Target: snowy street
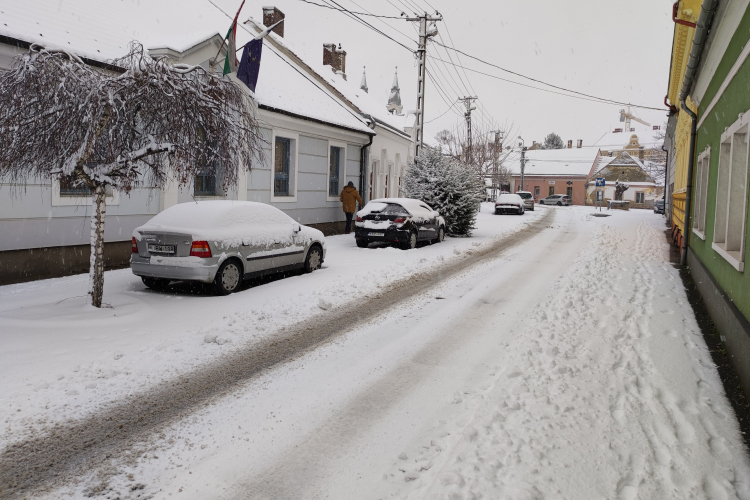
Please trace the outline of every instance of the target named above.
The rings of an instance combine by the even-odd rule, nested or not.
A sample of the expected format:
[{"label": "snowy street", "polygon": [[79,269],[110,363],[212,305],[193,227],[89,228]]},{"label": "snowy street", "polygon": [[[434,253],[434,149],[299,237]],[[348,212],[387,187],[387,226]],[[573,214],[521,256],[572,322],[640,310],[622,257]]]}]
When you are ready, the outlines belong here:
[{"label": "snowy street", "polygon": [[[475,236],[411,250],[356,248],[352,237],[329,237],[329,256],[322,271],[258,285],[230,297],[210,297],[186,291],[158,294],[147,290],[126,270],[106,273],[104,301],[113,308],[97,310],[84,305],[85,275],[0,288],[0,316],[3,432],[0,479],[21,478],[17,484],[44,498],[79,497],[99,491],[114,498],[283,498],[750,498],[750,466],[734,416],[687,301],[677,270],[670,265],[662,218],[650,211],[612,212],[610,217],[593,217],[591,207],[540,208],[521,217],[492,215],[485,205]],[[268,364],[245,378],[232,379],[237,352]],[[171,391],[179,408],[161,419],[159,402],[144,403],[150,396],[168,397]],[[315,325],[339,325],[313,345],[304,344],[305,325],[312,335],[320,335]],[[389,286],[405,276],[424,291],[415,295]],[[184,397],[179,382],[202,387],[201,397]],[[223,363],[227,380],[204,377]],[[91,445],[71,447],[76,435],[91,439]],[[279,339],[292,343],[274,356],[271,352]],[[393,305],[378,311],[367,310],[368,303]],[[113,414],[122,419],[120,425],[108,424]]]}]

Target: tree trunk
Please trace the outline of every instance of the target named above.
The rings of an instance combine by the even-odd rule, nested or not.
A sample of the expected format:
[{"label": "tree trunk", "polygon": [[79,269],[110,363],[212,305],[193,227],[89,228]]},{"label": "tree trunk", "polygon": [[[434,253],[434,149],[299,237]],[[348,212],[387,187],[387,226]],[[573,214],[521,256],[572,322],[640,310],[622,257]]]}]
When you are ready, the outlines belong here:
[{"label": "tree trunk", "polygon": [[97,184],[93,192],[92,199],[92,208],[90,242],[91,246],[90,261],[90,272],[89,293],[91,296],[91,304],[99,309],[102,303],[103,289],[103,278],[104,266],[103,259],[104,231],[106,208],[106,192],[104,184]]}]

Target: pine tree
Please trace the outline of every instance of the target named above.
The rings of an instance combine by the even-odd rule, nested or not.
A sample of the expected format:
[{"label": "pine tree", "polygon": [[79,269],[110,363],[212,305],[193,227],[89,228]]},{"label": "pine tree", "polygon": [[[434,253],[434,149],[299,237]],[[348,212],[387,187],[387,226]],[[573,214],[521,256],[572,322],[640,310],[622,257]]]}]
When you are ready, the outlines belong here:
[{"label": "pine tree", "polygon": [[560,136],[554,133],[551,133],[546,136],[543,144],[541,149],[563,149],[564,145],[563,141]]},{"label": "pine tree", "polygon": [[439,149],[425,147],[407,171],[404,178],[404,192],[407,197],[422,200],[440,213],[446,221],[446,233],[453,236],[469,236],[474,226],[481,202],[484,198],[484,188],[474,169],[464,163],[453,158],[444,156]]}]

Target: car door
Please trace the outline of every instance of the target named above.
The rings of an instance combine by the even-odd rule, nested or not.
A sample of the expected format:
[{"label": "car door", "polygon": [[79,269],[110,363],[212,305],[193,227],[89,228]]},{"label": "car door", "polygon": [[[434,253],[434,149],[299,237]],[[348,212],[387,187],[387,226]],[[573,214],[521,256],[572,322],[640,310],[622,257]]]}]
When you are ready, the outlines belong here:
[{"label": "car door", "polygon": [[302,262],[304,258],[304,245],[299,238],[299,224],[290,219],[272,224],[265,224],[257,229],[256,236],[243,241],[242,252],[246,260],[246,272],[253,273],[284,267]]},{"label": "car door", "polygon": [[419,205],[424,211],[424,220],[420,226],[419,233],[419,239],[426,240],[430,240],[435,238],[437,234],[437,219],[433,210],[425,204],[421,203]]}]

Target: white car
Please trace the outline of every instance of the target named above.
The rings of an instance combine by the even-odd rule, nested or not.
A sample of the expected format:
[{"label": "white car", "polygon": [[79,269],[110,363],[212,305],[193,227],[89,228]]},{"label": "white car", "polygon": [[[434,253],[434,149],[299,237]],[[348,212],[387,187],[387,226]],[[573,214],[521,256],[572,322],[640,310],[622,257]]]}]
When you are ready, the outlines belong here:
[{"label": "white car", "polygon": [[529,210],[533,211],[535,210],[534,205],[534,199],[532,193],[527,191],[517,191],[516,193],[524,200],[525,210]]},{"label": "white car", "polygon": [[244,279],[295,269],[303,269],[310,272],[321,267],[325,258],[326,248],[323,232],[301,225],[273,206],[255,202],[218,200],[183,203],[168,208],[134,231],[132,239],[131,269],[150,289],[164,289],[173,281],[194,281],[213,284],[214,293],[225,295],[238,291]]},{"label": "white car", "polygon": [[498,215],[504,213],[512,213],[522,215],[525,213],[525,204],[523,198],[517,194],[501,194],[495,203],[495,214]]}]

